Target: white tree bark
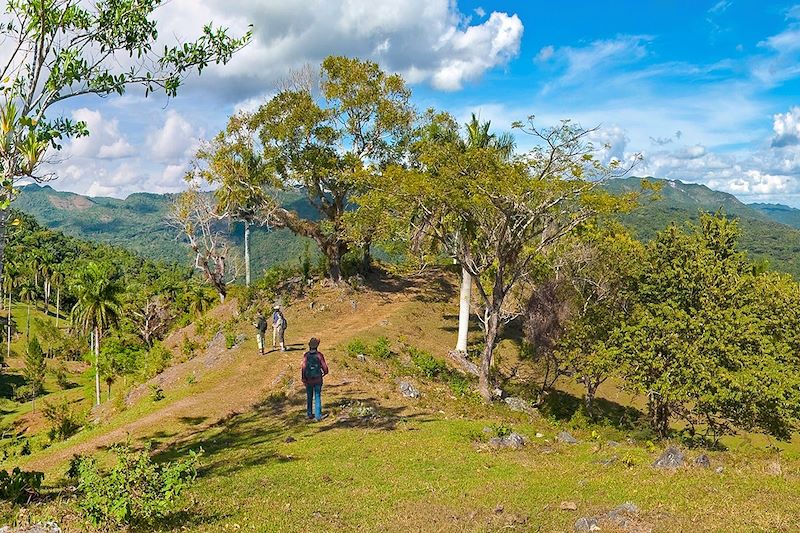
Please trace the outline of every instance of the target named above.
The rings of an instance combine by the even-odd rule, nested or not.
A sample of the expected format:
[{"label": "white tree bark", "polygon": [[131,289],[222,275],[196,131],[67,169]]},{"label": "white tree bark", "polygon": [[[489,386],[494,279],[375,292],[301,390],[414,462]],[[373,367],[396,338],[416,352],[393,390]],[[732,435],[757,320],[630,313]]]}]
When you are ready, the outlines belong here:
[{"label": "white tree bark", "polygon": [[95,375],[96,397],[96,405],[100,405],[101,401],[100,392],[100,386],[99,363],[99,328],[95,327],[94,336],[94,343],[95,365]]},{"label": "white tree bark", "polygon": [[466,353],[469,329],[470,307],[472,284],[472,277],[466,269],[462,266],[462,279],[459,304],[459,322],[457,343],[456,347],[456,351]]},{"label": "white tree bark", "polygon": [[244,254],[245,268],[246,286],[250,287],[251,280],[250,257],[250,248],[249,244],[250,230],[250,223],[245,220],[244,223]]}]

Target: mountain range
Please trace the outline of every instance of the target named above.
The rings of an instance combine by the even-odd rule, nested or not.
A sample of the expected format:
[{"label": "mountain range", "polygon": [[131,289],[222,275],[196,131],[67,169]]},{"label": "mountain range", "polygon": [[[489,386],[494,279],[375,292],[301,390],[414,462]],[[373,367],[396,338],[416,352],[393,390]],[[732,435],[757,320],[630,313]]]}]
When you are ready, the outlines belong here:
[{"label": "mountain range", "polygon": [[[14,207],[37,218],[42,224],[80,238],[123,246],[150,258],[188,264],[191,258],[187,247],[178,240],[176,230],[167,225],[166,218],[175,195],[169,194],[135,193],[122,200],[113,198],[91,197],[56,190],[49,186],[30,185],[23,187]],[[771,268],[793,274],[800,280],[800,210],[779,204],[744,204],[731,194],[713,190],[703,185],[651,178],[645,179],[661,185],[656,197],[643,199],[641,206],[620,218],[639,239],[647,240],[669,224],[696,221],[701,212],[715,212],[719,210],[738,219],[742,231],[741,246],[753,259],[767,261]],[[252,233],[251,251],[254,276],[273,265],[298,261],[308,243],[287,230],[270,230],[256,227]],[[281,203],[307,217],[314,217],[314,211],[298,190],[282,194]],[[642,178],[632,177],[610,181],[606,186],[611,192],[618,193],[640,190]],[[232,224],[223,229],[231,246],[241,247],[243,240],[242,224]]]}]

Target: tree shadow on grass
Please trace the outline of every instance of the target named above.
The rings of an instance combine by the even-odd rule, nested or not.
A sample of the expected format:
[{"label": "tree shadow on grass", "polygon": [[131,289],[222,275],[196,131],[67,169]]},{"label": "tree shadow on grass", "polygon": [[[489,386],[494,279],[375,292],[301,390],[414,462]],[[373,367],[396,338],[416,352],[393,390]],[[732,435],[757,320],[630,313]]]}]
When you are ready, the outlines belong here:
[{"label": "tree shadow on grass", "polygon": [[[613,427],[620,430],[635,429],[637,421],[641,420],[643,416],[642,412],[634,407],[624,405],[602,398],[595,398],[593,405],[592,420],[596,423]],[[543,405],[539,409],[542,414],[561,422],[571,420],[576,413],[584,409],[584,403],[583,399],[565,392],[556,390],[550,393],[546,398]]]},{"label": "tree shadow on grass", "polygon": [[14,373],[4,373],[0,375],[0,398],[12,399],[14,394],[15,389],[25,384],[25,380],[22,375]]}]

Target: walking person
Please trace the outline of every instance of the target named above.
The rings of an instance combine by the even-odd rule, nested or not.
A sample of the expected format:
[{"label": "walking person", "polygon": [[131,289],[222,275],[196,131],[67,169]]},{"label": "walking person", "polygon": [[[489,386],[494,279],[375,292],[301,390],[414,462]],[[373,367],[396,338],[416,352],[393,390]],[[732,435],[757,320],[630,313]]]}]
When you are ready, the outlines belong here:
[{"label": "walking person", "polygon": [[273,306],[272,322],[273,334],[272,348],[275,349],[279,343],[282,352],[286,351],[284,339],[284,334],[287,324],[286,319],[278,305]]},{"label": "walking person", "polygon": [[303,361],[301,365],[301,378],[303,383],[306,387],[307,399],[307,418],[319,421],[322,419],[321,407],[321,393],[323,382],[323,377],[328,374],[329,370],[323,354],[317,350],[321,341],[316,338],[311,338],[309,342],[309,350],[304,354]]},{"label": "walking person", "polygon": [[265,339],[265,334],[268,327],[268,324],[263,312],[259,311],[256,317],[256,320],[253,325],[254,325],[257,331],[257,338],[258,348],[261,355],[264,355]]}]

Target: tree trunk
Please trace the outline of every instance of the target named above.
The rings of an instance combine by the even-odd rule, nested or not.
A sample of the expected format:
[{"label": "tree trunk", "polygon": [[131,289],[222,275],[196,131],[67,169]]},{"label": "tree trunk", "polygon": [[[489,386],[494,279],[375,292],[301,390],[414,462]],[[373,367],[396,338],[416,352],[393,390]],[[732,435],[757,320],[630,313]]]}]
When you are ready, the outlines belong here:
[{"label": "tree trunk", "polygon": [[26,341],[30,341],[30,322],[31,306],[31,302],[28,298],[27,307],[26,332]]},{"label": "tree trunk", "polygon": [[100,394],[100,386],[99,363],[99,327],[95,325],[94,332],[95,339],[94,341],[95,363],[95,377],[96,399],[96,405],[100,405],[101,401]]},{"label": "tree trunk", "polygon": [[659,437],[663,438],[668,436],[669,420],[669,410],[668,406],[658,394],[651,392],[648,396],[648,416],[651,428]]},{"label": "tree trunk", "polygon": [[244,223],[244,252],[245,270],[246,286],[249,287],[251,282],[250,250],[249,242],[250,234],[250,223],[245,220]]},{"label": "tree trunk", "polygon": [[7,360],[11,359],[10,358],[11,352],[11,346],[12,324],[12,298],[11,291],[9,291],[8,298],[8,308],[7,339]]},{"label": "tree trunk", "polygon": [[329,243],[321,249],[324,250],[329,261],[329,275],[332,282],[339,283],[342,279],[342,274],[341,265],[342,257],[347,253],[347,244],[341,241],[337,240]]},{"label": "tree trunk", "polygon": [[366,240],[362,246],[362,253],[360,269],[361,274],[366,277],[369,273],[371,269],[372,258],[371,253],[371,238]]},{"label": "tree trunk", "polygon": [[56,327],[57,329],[59,325],[60,311],[60,288],[57,288],[56,309]]},{"label": "tree trunk", "polygon": [[44,281],[44,311],[46,316],[49,316],[49,311],[50,287],[50,283],[46,278]]},{"label": "tree trunk", "polygon": [[488,403],[492,399],[490,378],[490,374],[494,350],[496,345],[500,323],[499,310],[495,309],[487,309],[485,315],[485,346],[481,357],[479,371],[479,391],[484,400]]},{"label": "tree trunk", "polygon": [[599,383],[597,383],[586,377],[585,386],[585,392],[584,401],[587,414],[589,417],[593,418],[593,412],[594,400]]},{"label": "tree trunk", "polygon": [[4,255],[6,243],[6,238],[7,226],[9,214],[9,209],[7,208],[4,209],[0,208],[0,277],[2,277],[3,270],[4,266]]},{"label": "tree trunk", "polygon": [[459,304],[459,319],[457,343],[455,350],[458,352],[467,353],[467,348],[470,314],[470,307],[472,284],[472,276],[466,269],[462,267],[462,279]]}]

